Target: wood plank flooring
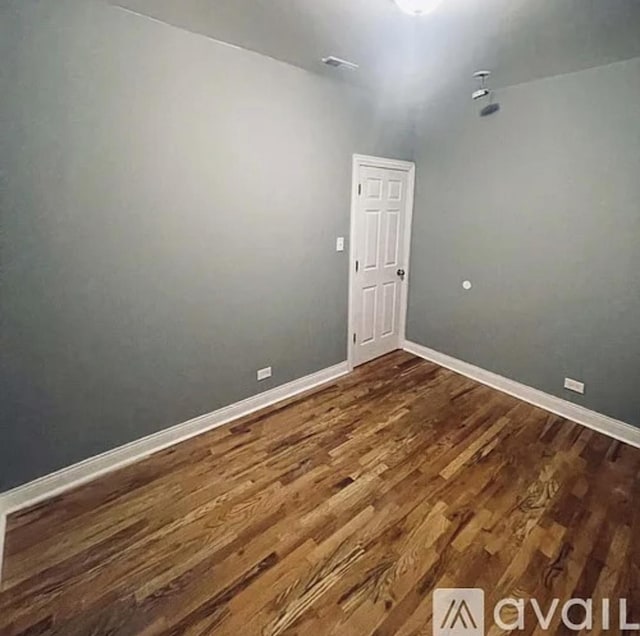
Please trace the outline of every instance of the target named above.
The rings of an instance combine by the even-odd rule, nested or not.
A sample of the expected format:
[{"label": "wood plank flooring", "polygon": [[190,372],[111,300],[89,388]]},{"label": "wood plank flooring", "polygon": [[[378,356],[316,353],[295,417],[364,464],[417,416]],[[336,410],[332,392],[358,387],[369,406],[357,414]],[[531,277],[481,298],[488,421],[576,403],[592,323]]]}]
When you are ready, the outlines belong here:
[{"label": "wood plank flooring", "polygon": [[[277,636],[282,634],[411,635],[432,633],[432,590],[437,587],[482,587],[489,603],[513,594],[547,603],[555,597],[627,597],[633,619],[640,621],[640,452],[408,354],[396,352],[362,367],[339,381],[189,441],[8,519],[5,577],[0,595],[0,634],[102,635],[213,634]],[[557,616],[547,634],[566,633]],[[531,622],[524,633],[540,633]]]}]

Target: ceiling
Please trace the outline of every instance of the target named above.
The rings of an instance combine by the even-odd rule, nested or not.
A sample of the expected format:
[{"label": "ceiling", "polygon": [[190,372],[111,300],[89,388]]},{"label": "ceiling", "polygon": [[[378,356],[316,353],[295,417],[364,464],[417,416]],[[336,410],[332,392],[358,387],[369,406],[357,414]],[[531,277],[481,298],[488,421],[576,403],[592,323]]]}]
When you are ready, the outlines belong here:
[{"label": "ceiling", "polygon": [[[404,91],[421,98],[455,78],[468,77],[475,69],[488,68],[493,71],[492,84],[497,87],[515,84],[640,56],[640,0],[443,0],[437,10],[428,16],[414,17],[401,13],[391,0],[179,0],[110,0],[114,4],[183,28],[282,60],[309,70],[387,91]],[[334,55],[358,63],[359,70],[332,69],[320,64],[320,57]]]}]

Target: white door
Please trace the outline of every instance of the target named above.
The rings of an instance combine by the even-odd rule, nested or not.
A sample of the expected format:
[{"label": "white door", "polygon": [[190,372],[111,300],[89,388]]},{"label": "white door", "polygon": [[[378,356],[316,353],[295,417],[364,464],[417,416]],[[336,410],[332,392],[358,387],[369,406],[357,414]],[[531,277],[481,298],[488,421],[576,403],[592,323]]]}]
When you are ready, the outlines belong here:
[{"label": "white door", "polygon": [[406,283],[405,238],[409,176],[408,171],[360,165],[358,169],[358,194],[353,227],[355,232],[354,241],[355,272],[352,281],[352,364],[358,365],[399,348],[401,315],[406,297],[404,287]]}]

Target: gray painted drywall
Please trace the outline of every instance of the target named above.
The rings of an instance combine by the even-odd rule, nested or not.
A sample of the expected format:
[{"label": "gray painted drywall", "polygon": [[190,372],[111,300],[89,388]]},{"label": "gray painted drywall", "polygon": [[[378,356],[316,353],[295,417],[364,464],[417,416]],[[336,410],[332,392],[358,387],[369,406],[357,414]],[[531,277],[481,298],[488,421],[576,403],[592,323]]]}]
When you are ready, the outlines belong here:
[{"label": "gray painted drywall", "polygon": [[[335,253],[335,237],[348,235],[352,152],[410,158],[411,128],[364,92],[261,56],[236,49],[92,0],[1,0],[0,7],[0,211],[2,215],[2,418],[0,424],[0,491],[269,388],[345,360],[347,333],[347,255]],[[272,365],[273,379],[257,384],[256,369]]]},{"label": "gray painted drywall", "polygon": [[[417,125],[417,189],[412,242],[408,335],[411,340],[640,427],[640,58],[578,73],[551,78],[498,91],[499,113],[480,119],[478,105],[470,101],[471,83],[460,84],[457,91],[425,108]],[[582,398],[561,388],[565,375],[586,382],[586,395]],[[473,289],[466,293],[460,284],[467,278],[473,282]]]}]

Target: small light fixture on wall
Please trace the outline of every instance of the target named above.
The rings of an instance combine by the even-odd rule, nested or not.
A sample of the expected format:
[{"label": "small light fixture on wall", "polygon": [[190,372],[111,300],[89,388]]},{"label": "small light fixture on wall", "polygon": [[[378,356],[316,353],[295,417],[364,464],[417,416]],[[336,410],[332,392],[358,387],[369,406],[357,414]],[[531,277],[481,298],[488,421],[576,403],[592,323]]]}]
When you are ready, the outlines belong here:
[{"label": "small light fixture on wall", "polygon": [[472,99],[475,101],[480,100],[485,98],[489,98],[489,103],[484,106],[480,111],[480,117],[486,117],[495,114],[500,110],[500,104],[492,100],[493,92],[486,86],[486,82],[491,73],[487,70],[481,70],[474,73],[473,77],[480,82],[480,87],[472,93]]},{"label": "small light fixture on wall", "polygon": [[472,98],[474,101],[482,98],[490,96],[490,90],[486,86],[486,82],[491,73],[487,70],[482,70],[480,71],[476,71],[473,76],[473,78],[479,80],[480,84],[480,88],[472,93]]},{"label": "small light fixture on wall", "polygon": [[423,16],[429,14],[437,8],[441,2],[441,0],[394,0],[395,4],[405,13],[414,16]]}]

